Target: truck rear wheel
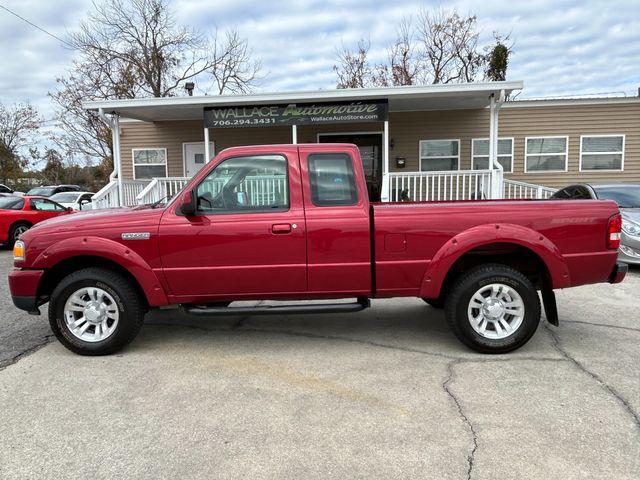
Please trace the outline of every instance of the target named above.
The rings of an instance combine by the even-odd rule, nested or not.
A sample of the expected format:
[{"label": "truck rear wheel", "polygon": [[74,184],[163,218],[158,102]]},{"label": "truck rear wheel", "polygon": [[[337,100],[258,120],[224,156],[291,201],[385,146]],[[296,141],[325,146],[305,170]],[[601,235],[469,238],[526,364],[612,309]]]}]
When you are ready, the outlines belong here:
[{"label": "truck rear wheel", "polygon": [[507,266],[499,264],[487,264],[473,269],[459,278],[447,298],[445,306],[445,315],[448,323],[454,334],[467,346],[479,352],[497,354],[510,352],[524,345],[534,334],[540,321],[541,308],[537,291],[531,282],[519,272]]},{"label": "truck rear wheel", "polygon": [[103,268],[87,268],[73,273],[64,278],[53,291],[49,305],[49,321],[54,334],[64,346],[75,353],[82,355],[106,355],[116,352],[133,340],[140,330],[143,322],[145,311],[139,294],[130,281],[118,273]]}]

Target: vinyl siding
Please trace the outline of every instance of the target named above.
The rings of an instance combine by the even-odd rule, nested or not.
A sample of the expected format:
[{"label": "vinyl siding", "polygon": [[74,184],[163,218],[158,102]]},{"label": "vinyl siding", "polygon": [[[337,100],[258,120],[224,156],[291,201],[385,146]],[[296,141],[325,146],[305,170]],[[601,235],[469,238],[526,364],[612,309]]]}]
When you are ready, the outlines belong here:
[{"label": "vinyl siding", "polygon": [[[620,104],[505,107],[500,110],[499,137],[514,137],[514,172],[505,174],[507,178],[554,187],[582,181],[617,181],[640,182],[640,101]],[[417,171],[419,167],[419,141],[429,139],[460,139],[460,168],[468,170],[471,166],[471,139],[476,138],[487,138],[489,134],[489,113],[487,109],[405,112],[391,112],[389,118],[389,138],[394,144],[390,151],[390,171],[395,171],[395,157],[406,157],[406,171]],[[132,178],[131,148],[167,148],[170,176],[183,176],[183,142],[203,141],[202,121],[172,121],[151,123],[122,123],[121,141],[124,178]],[[579,172],[580,135],[590,134],[625,134],[624,172]],[[524,173],[525,137],[550,136],[569,136],[568,172]],[[211,140],[215,142],[216,153],[229,146],[262,144],[291,143],[291,127],[265,127],[211,130]],[[298,127],[298,142],[303,143],[315,143],[319,132],[382,132],[383,124],[378,122],[361,124],[307,125]]]},{"label": "vinyl siding", "polygon": [[[557,106],[551,107],[519,108],[503,108],[500,113],[500,135],[515,137],[514,151],[515,155],[514,173],[506,177],[537,184],[558,187],[578,182],[620,181],[633,182],[640,182],[640,102],[631,104]],[[592,134],[625,134],[624,172],[579,172],[580,150],[580,136]],[[542,173],[538,172],[524,173],[525,137],[542,136],[557,135],[569,137],[568,164],[568,172]]]},{"label": "vinyl siding", "polygon": [[[133,179],[132,148],[167,148],[168,176],[175,176],[180,177],[184,175],[183,149],[183,143],[190,142],[204,142],[204,137],[202,121],[173,121],[149,123],[141,122],[121,123],[121,153],[124,179]],[[284,143],[291,143],[291,129],[287,127],[272,127],[268,128],[224,129],[224,134],[217,135],[211,130],[210,139],[215,145],[215,153],[232,146]]]}]

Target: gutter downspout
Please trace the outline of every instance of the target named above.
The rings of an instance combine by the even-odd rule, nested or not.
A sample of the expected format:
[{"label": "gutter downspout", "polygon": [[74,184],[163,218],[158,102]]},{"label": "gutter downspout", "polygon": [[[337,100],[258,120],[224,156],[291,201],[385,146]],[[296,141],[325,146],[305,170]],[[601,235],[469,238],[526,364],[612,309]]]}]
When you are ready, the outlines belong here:
[{"label": "gutter downspout", "polygon": [[110,181],[115,181],[117,177],[118,191],[118,206],[122,207],[124,204],[124,198],[122,184],[122,168],[120,150],[120,138],[119,115],[114,112],[111,113],[111,118],[106,115],[103,108],[99,108],[98,111],[99,117],[108,124],[111,129],[112,133],[114,167],[114,169],[109,177]]}]

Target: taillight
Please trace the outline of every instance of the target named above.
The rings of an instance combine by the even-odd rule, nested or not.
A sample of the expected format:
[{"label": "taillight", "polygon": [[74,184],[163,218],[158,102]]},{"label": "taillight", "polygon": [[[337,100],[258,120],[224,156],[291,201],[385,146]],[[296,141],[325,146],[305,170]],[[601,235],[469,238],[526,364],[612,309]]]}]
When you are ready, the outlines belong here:
[{"label": "taillight", "polygon": [[607,232],[607,248],[613,250],[618,249],[620,245],[622,226],[622,218],[619,212],[610,218],[608,223]]}]

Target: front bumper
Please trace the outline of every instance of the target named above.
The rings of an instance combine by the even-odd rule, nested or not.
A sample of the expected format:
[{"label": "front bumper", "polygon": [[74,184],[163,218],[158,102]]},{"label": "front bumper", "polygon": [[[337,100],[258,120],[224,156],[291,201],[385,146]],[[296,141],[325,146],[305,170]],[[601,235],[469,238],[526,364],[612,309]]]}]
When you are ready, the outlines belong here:
[{"label": "front bumper", "polygon": [[617,262],[608,280],[609,283],[614,284],[622,282],[625,276],[628,271],[628,264],[621,262]]},{"label": "front bumper", "polygon": [[38,297],[38,289],[41,279],[44,274],[44,270],[13,269],[9,275],[9,287],[14,305],[18,308],[33,313],[39,313],[38,306],[43,303]]}]

